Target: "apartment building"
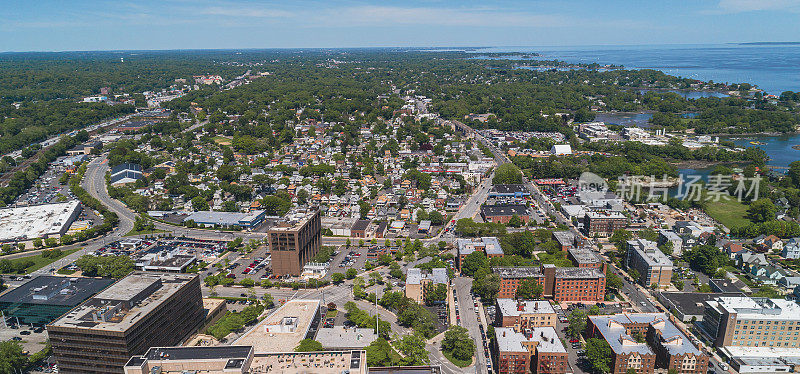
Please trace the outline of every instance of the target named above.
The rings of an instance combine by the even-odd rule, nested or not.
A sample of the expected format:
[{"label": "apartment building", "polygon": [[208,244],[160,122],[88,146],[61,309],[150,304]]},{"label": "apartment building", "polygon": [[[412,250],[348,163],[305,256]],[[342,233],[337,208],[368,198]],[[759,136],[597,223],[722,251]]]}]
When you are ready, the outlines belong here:
[{"label": "apartment building", "polygon": [[268,237],[272,268],[273,274],[277,276],[291,275],[298,276],[303,272],[303,267],[318,253],[321,246],[321,219],[319,210],[313,209],[297,210],[289,213],[274,227],[269,230]]},{"label": "apartment building", "polygon": [[558,268],[551,264],[544,264],[540,267],[495,267],[492,271],[500,276],[501,284],[498,298],[514,298],[521,282],[527,279],[535,279],[543,288],[543,296],[552,298],[559,302],[599,302],[605,299],[605,272],[595,268]]},{"label": "apartment building", "polygon": [[460,268],[466,256],[476,251],[483,252],[488,258],[501,257],[505,256],[503,250],[497,237],[481,237],[483,238],[465,239],[458,239],[457,244],[458,253],[457,262],[457,266]]},{"label": "apartment building", "polygon": [[516,332],[520,332],[537,327],[556,327],[557,316],[555,311],[549,301],[538,300],[520,301],[509,299],[496,299],[497,309],[495,324],[496,326],[512,328]]},{"label": "apartment building", "polygon": [[497,372],[501,374],[525,374],[529,373],[544,374],[565,374],[569,368],[567,360],[567,352],[553,327],[538,327],[527,329],[523,332],[516,332],[512,328],[498,327],[495,331],[495,338],[493,344],[493,357]]},{"label": "apartment building", "polygon": [[655,285],[659,287],[664,287],[670,285],[673,269],[673,264],[669,257],[658,248],[656,242],[643,239],[634,239],[627,242],[628,246],[626,262],[626,266],[630,269],[635,269],[640,275],[638,282],[647,288]]},{"label": "apartment building", "polygon": [[758,347],[780,347],[797,348],[800,336],[800,305],[792,301],[781,299],[755,298],[741,296],[739,297],[720,297],[707,301],[703,321],[704,330],[712,339],[716,347],[731,346]]},{"label": "apartment building", "polygon": [[673,369],[681,374],[706,374],[708,367],[708,356],[692,344],[688,337],[671,322],[666,314],[660,313],[635,313],[597,316],[589,316],[587,326],[586,337],[604,339],[612,349],[611,374],[625,374],[632,370],[639,374],[652,374],[657,369],[667,371]]},{"label": "apartment building", "polygon": [[584,218],[584,224],[583,229],[586,235],[591,237],[596,235],[602,237],[609,236],[617,229],[625,228],[628,223],[627,217],[622,213],[614,211],[586,211]]},{"label": "apartment building", "polygon": [[425,291],[425,286],[428,284],[443,284],[449,287],[449,279],[446,268],[433,268],[430,273],[423,273],[421,269],[417,268],[411,268],[407,271],[405,290],[405,297],[409,298],[420,304],[424,303]]},{"label": "apartment building", "polygon": [[197,330],[205,320],[199,277],[195,275],[166,273],[133,273],[94,296],[47,326],[48,332],[54,355],[62,373],[120,373],[131,356],[144,354],[151,346],[176,346]]}]

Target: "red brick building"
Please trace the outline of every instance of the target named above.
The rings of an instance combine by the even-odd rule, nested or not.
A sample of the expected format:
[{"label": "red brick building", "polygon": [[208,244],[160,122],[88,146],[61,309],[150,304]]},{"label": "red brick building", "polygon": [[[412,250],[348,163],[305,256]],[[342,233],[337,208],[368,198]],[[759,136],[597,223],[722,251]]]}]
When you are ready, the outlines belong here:
[{"label": "red brick building", "polygon": [[493,268],[493,272],[499,275],[501,282],[498,298],[516,298],[516,292],[521,282],[527,279],[535,279],[543,288],[543,296],[552,298],[559,302],[602,302],[605,297],[605,272],[600,269],[592,268],[558,268],[551,264],[544,264],[540,267],[501,267]]},{"label": "red brick building", "polygon": [[516,332],[510,328],[499,327],[495,329],[495,337],[492,348],[492,352],[497,372],[501,374],[526,374],[530,373],[543,374],[565,374],[569,367],[567,360],[567,352],[553,327],[541,327],[529,329],[524,332]]},{"label": "red brick building", "polygon": [[612,350],[611,374],[625,374],[631,369],[635,370],[637,374],[653,374],[656,369],[668,370],[674,369],[681,374],[705,374],[708,368],[708,356],[695,347],[691,342],[669,319],[668,315],[663,313],[635,313],[599,316],[590,316],[587,325],[587,337],[602,339],[607,341]]}]

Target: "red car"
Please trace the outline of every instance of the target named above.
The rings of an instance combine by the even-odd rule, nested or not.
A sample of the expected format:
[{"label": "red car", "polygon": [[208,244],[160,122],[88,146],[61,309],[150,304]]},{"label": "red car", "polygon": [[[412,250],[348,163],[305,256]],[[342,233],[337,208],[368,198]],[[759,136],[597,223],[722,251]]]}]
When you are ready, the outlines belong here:
[{"label": "red car", "polygon": [[575,338],[573,338],[568,342],[573,343],[578,343],[579,341],[579,339]]}]

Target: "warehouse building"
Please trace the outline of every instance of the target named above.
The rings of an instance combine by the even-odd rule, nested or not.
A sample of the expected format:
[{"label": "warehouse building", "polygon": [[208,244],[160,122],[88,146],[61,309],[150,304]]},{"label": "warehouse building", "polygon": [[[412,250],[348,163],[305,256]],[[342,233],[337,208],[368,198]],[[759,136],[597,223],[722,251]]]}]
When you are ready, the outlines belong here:
[{"label": "warehouse building", "polygon": [[266,214],[266,210],[254,210],[248,213],[229,212],[203,211],[194,212],[185,217],[183,222],[192,221],[198,225],[209,226],[234,227],[253,228],[259,225],[264,221]]},{"label": "warehouse building", "polygon": [[69,228],[71,223],[77,218],[81,211],[81,204],[78,200],[62,203],[50,204],[13,208],[0,209],[0,242],[27,240],[38,238],[61,237]]}]

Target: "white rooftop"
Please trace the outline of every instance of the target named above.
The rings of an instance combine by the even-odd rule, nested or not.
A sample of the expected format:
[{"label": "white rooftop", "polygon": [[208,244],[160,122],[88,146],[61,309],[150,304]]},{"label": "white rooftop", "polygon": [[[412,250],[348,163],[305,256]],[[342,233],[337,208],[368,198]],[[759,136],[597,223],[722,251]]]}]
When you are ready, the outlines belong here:
[{"label": "white rooftop", "polygon": [[499,351],[504,352],[524,352],[528,350],[522,345],[525,343],[536,343],[536,350],[543,352],[550,352],[567,353],[563,345],[554,328],[550,327],[537,327],[526,330],[526,333],[517,333],[511,328],[495,327],[495,333]]},{"label": "white rooftop", "polygon": [[549,302],[544,300],[534,301],[517,301],[512,299],[498,298],[497,301],[498,305],[503,316],[518,316],[524,314],[554,314],[555,311]]},{"label": "white rooftop", "polygon": [[32,206],[14,208],[0,209],[0,241],[9,241],[17,239],[29,239],[38,238],[48,235],[55,235],[59,234],[66,229],[74,215],[75,211],[79,208],[80,203],[76,200],[70,202]]},{"label": "white rooftop", "polygon": [[736,313],[739,320],[744,319],[786,320],[800,320],[800,305],[794,302],[783,299],[751,298],[752,297],[719,297],[706,303],[710,306],[716,308],[721,311],[725,311],[729,313]]}]

